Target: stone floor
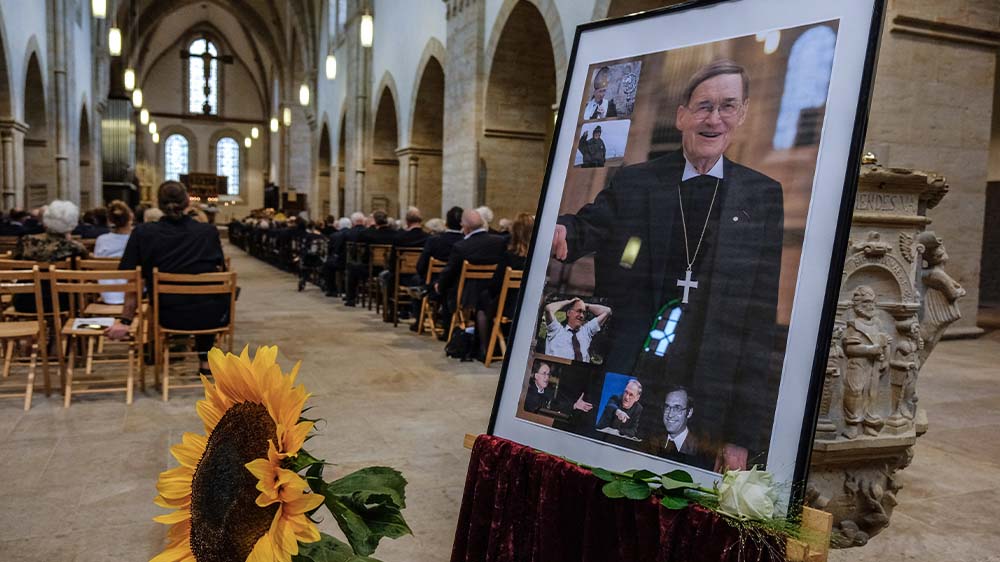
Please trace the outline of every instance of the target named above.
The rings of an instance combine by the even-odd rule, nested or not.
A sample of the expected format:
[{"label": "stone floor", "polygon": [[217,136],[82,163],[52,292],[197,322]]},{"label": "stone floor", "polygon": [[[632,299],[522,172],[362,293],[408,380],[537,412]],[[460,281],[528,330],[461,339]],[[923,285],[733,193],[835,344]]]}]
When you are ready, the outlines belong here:
[{"label": "stone floor", "polygon": [[[320,435],[308,443],[312,453],[332,463],[335,476],[372,463],[399,468],[409,480],[406,515],[415,535],[383,543],[376,556],[386,562],[442,562],[448,560],[469,454],[462,446],[463,434],[485,431],[499,371],[444,358],[440,343],[376,321],[374,313],[345,307],[323,297],[314,287],[296,294],[294,278],[250,258],[235,248],[228,248],[243,289],[237,313],[237,345],[278,344],[284,367],[302,359],[301,380],[311,392],[312,417],[324,418]],[[166,532],[150,518],[165,511],[152,504],[158,473],[173,465],[168,449],[186,431],[202,431],[193,406],[199,397],[196,391],[178,391],[165,404],[150,390],[128,407],[119,395],[84,396],[64,411],[59,400],[38,395],[30,412],[23,414],[16,399],[0,403],[0,560],[16,562],[145,561],[159,551]],[[905,484],[892,526],[863,548],[833,553],[834,561],[1000,561],[1000,541],[994,528],[1000,516],[1000,443],[994,437],[1000,429],[1000,331],[978,340],[941,343],[921,384],[922,403],[930,413],[931,431],[918,442],[915,462],[904,474]],[[329,532],[335,525],[330,517],[321,526]]]}]

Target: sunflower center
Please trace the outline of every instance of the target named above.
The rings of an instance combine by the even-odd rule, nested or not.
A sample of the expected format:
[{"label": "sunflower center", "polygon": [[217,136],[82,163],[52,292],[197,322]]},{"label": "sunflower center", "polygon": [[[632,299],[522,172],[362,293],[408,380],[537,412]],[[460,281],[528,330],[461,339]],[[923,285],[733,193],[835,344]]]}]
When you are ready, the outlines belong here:
[{"label": "sunflower center", "polygon": [[230,407],[220,420],[208,439],[206,449],[197,467],[192,482],[191,513],[191,549],[197,562],[244,562],[259,538],[267,532],[278,507],[278,503],[262,508],[254,503],[259,493],[256,489],[257,480],[244,465],[258,458],[267,458],[268,441],[276,439],[276,426],[265,406],[253,403],[241,403]]}]

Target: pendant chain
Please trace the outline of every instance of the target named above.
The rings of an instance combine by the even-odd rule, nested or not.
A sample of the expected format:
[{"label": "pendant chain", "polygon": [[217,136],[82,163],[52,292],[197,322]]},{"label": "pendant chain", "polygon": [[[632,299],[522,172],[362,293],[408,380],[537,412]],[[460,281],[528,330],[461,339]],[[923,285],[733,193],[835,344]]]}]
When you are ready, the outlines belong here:
[{"label": "pendant chain", "polygon": [[698,256],[711,215],[714,205],[721,180],[716,177],[716,183],[709,209],[693,257],[691,255],[689,248],[689,243],[683,202],[679,182],[677,185],[678,198],[681,215],[684,237],[687,266],[687,270],[690,271]]}]

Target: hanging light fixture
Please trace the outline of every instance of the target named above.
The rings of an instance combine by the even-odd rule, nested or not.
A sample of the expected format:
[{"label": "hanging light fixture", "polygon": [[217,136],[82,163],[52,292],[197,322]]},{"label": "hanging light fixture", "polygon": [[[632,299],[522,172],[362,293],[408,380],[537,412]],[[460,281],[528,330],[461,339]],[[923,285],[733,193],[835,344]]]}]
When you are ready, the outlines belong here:
[{"label": "hanging light fixture", "polygon": [[113,26],[109,29],[108,36],[108,45],[110,56],[119,56],[122,51],[122,36],[121,31],[117,26]]},{"label": "hanging light fixture", "polygon": [[285,127],[290,127],[292,123],[292,113],[290,107],[285,107],[283,110],[283,123]]},{"label": "hanging light fixture", "polygon": [[107,14],[107,4],[106,0],[92,0],[91,4],[93,17],[100,19],[105,19]]},{"label": "hanging light fixture", "polygon": [[152,134],[152,140],[154,144],[158,144],[160,140],[160,136],[158,132]]},{"label": "hanging light fixture", "polygon": [[143,94],[141,88],[135,88],[132,93],[132,103],[135,108],[141,108],[143,104]]},{"label": "hanging light fixture", "polygon": [[337,61],[335,55],[331,53],[327,55],[325,63],[325,72],[327,80],[333,80],[336,78],[337,68]]},{"label": "hanging light fixture", "polygon": [[271,117],[269,126],[271,132],[274,133],[278,132],[279,128],[279,122],[277,118],[275,117]]},{"label": "hanging light fixture", "polygon": [[368,48],[372,47],[373,43],[374,25],[372,16],[369,14],[364,14],[361,19],[360,24],[360,40],[362,46]]},{"label": "hanging light fixture", "polygon": [[774,30],[767,33],[764,41],[764,45],[763,49],[765,54],[773,54],[777,49],[780,43],[781,33],[779,30]]},{"label": "hanging light fixture", "polygon": [[148,109],[142,108],[139,115],[140,123],[143,125],[147,125],[150,120],[150,115]]},{"label": "hanging light fixture", "polygon": [[251,130],[251,138],[256,140],[259,136],[259,131],[258,127],[254,126]]},{"label": "hanging light fixture", "polygon": [[133,68],[129,67],[124,72],[123,79],[124,87],[126,91],[131,92],[135,88],[136,78],[135,72]]},{"label": "hanging light fixture", "polygon": [[252,144],[252,141],[250,137],[245,137],[244,140],[244,145],[247,149],[251,148]]},{"label": "hanging light fixture", "polygon": [[148,129],[150,134],[157,134],[158,132],[158,127],[156,122],[154,121],[150,121],[148,125]]},{"label": "hanging light fixture", "polygon": [[305,106],[309,106],[310,96],[310,90],[308,84],[304,83],[300,85],[299,94],[299,99],[300,105]]}]

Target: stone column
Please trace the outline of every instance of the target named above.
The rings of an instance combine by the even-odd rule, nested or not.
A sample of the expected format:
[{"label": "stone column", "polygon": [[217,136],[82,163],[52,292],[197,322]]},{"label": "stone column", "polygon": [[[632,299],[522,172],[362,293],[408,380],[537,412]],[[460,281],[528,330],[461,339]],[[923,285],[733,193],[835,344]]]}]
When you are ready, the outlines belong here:
[{"label": "stone column", "polygon": [[395,153],[399,160],[399,166],[400,170],[398,192],[398,204],[401,216],[405,213],[406,209],[417,204],[418,177],[419,165],[419,157],[415,155],[411,147],[397,149]]},{"label": "stone column", "polygon": [[347,214],[357,211],[366,211],[365,190],[366,164],[371,143],[371,127],[369,110],[371,83],[371,48],[362,47],[360,41],[360,21],[365,9],[372,9],[367,0],[358,0],[349,4],[350,13],[344,29],[347,64],[346,73],[347,80],[345,144],[345,208],[340,212]]},{"label": "stone column", "polygon": [[16,207],[23,207],[25,198],[23,166],[24,152],[24,137],[28,125],[10,118],[0,120],[0,165],[2,169],[0,176],[2,183],[3,208],[9,210]]},{"label": "stone column", "polygon": [[69,118],[68,106],[69,102],[67,71],[67,13],[65,0],[53,0],[52,25],[54,45],[53,69],[55,86],[54,91],[56,162],[56,194],[58,198],[79,202],[78,186],[71,186],[69,175],[69,156],[68,152]]},{"label": "stone column", "polygon": [[442,207],[446,208],[457,205],[467,208],[474,207],[479,169],[479,153],[478,140],[482,129],[483,107],[483,94],[485,86],[484,67],[485,0],[447,0],[447,57],[445,65],[444,124]]}]

